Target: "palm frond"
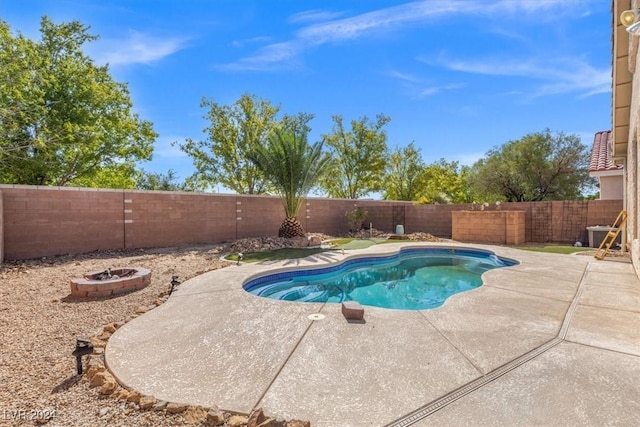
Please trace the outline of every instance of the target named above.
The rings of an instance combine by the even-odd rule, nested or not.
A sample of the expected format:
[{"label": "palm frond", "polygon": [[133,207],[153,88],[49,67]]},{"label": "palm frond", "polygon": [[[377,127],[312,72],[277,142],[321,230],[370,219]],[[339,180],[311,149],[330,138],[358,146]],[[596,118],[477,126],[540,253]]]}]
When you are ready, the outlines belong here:
[{"label": "palm frond", "polygon": [[278,194],[282,197],[286,216],[291,219],[296,216],[303,200],[316,184],[326,171],[330,159],[328,154],[323,152],[323,142],[318,142],[312,145],[308,144],[306,130],[294,127],[290,129],[279,128],[273,131],[269,138],[267,145],[257,147],[249,156],[250,160],[260,169],[271,182]]}]

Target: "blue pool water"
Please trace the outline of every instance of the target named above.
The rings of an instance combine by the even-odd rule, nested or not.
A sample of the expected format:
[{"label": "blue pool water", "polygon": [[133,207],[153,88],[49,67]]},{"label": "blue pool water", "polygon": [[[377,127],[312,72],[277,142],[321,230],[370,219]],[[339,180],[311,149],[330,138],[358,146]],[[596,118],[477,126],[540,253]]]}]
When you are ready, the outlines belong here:
[{"label": "blue pool water", "polygon": [[357,301],[361,304],[386,308],[412,310],[428,309],[442,305],[449,296],[482,286],[481,274],[491,269],[516,265],[517,261],[500,257],[488,251],[470,249],[430,248],[403,248],[397,254],[381,256],[371,256],[346,260],[342,263],[328,267],[313,269],[286,271],[254,278],[245,283],[243,287],[247,291],[258,296],[289,301],[338,303],[351,300]]}]

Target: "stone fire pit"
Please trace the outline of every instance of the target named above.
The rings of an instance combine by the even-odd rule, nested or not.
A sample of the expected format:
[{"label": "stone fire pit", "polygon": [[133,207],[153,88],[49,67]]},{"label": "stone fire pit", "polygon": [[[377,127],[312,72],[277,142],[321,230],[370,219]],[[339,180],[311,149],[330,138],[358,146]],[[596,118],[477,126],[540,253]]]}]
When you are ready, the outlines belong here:
[{"label": "stone fire pit", "polygon": [[144,288],[151,282],[151,271],[147,269],[138,267],[136,268],[122,268],[97,271],[85,274],[83,278],[71,279],[70,283],[71,291],[71,295],[75,297],[92,298],[108,297],[123,294]]}]

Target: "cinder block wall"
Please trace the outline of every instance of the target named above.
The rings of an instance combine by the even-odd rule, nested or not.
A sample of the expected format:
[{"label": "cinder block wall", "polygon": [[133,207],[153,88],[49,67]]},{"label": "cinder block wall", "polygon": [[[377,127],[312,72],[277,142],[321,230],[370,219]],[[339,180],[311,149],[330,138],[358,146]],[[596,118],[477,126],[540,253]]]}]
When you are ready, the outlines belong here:
[{"label": "cinder block wall", "polygon": [[462,211],[452,212],[452,239],[464,242],[474,242],[485,243],[502,244],[506,243],[504,216],[503,212],[496,211],[492,212]]},{"label": "cinder block wall", "polygon": [[[253,196],[225,196],[234,198],[233,203],[235,211],[233,212],[236,225],[237,225],[237,234],[232,233],[223,239],[209,240],[213,242],[227,241],[237,238],[241,238],[261,236],[276,236],[279,228],[285,216],[284,209],[281,199],[277,197]],[[218,197],[214,195],[207,195],[207,197],[214,198]],[[302,207],[299,215],[302,215]],[[300,217],[299,221],[304,221]]]},{"label": "cinder block wall", "polygon": [[[516,210],[525,212],[525,242],[545,242],[568,243],[572,244],[578,241],[584,243],[588,242],[586,226],[612,224],[623,207],[623,200],[590,200],[588,201],[564,201],[542,202],[520,202],[504,203],[500,206],[502,210]],[[488,209],[496,209],[493,205]]]},{"label": "cinder block wall", "polygon": [[124,195],[123,191],[94,190],[90,191],[76,188],[62,188],[48,189],[41,187],[17,186],[13,188],[2,188],[3,196],[3,227],[4,255],[5,259],[24,259],[58,254],[87,252],[106,249],[121,248],[124,235],[123,210],[123,199]]},{"label": "cinder block wall", "polygon": [[3,194],[1,190],[0,191],[0,262],[1,264],[4,260],[4,247],[3,228],[4,230],[3,221],[4,216],[3,213]]},{"label": "cinder block wall", "polygon": [[523,211],[507,211],[506,216],[505,235],[505,243],[508,245],[519,245],[525,243],[525,216]]},{"label": "cinder block wall", "polygon": [[524,243],[525,239],[525,216],[524,211],[503,210],[497,211],[470,211],[455,211],[451,213],[452,219],[452,238],[458,241],[479,243],[516,245]]},{"label": "cinder block wall", "polygon": [[172,246],[225,241],[236,237],[236,219],[235,196],[224,196],[213,198],[205,194],[194,194],[170,192],[125,191],[123,195],[124,229],[124,247],[129,248]]},{"label": "cinder block wall", "polygon": [[452,211],[459,211],[470,210],[471,204],[458,204],[456,205],[416,205],[408,206],[406,212],[407,225],[405,230],[407,233],[416,232],[424,232],[429,233],[435,236],[448,238],[452,237]]},{"label": "cinder block wall", "polygon": [[[275,236],[284,216],[281,199],[277,197],[76,188],[0,185],[0,244],[6,259],[25,259],[69,253],[78,253],[109,249],[177,246],[202,243],[218,243],[244,237]],[[396,225],[402,224],[406,233],[427,232],[439,237],[452,238],[452,211],[470,210],[470,205],[414,205],[409,202],[309,198],[303,203],[298,217],[307,231],[338,235],[348,232],[345,214],[356,207],[363,207],[369,214],[366,223],[372,223],[374,228],[386,232],[394,232]],[[525,212],[525,240],[533,242],[587,242],[587,226],[612,224],[622,207],[622,200],[580,201],[520,203],[504,203],[501,210],[521,210]],[[496,209],[494,204],[486,209]]]}]

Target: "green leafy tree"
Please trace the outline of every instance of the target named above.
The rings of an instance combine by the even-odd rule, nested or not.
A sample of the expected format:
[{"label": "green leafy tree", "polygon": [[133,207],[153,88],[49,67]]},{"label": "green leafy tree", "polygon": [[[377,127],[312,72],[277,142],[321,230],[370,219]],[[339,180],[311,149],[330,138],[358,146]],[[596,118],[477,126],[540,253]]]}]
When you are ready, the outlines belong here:
[{"label": "green leafy tree", "polygon": [[131,184],[131,178],[135,171],[135,160],[150,160],[156,135],[150,122],[144,121],[131,111],[132,104],[127,86],[112,79],[107,66],[98,67],[82,52],[83,45],[97,38],[88,33],[88,28],[76,21],[57,25],[44,16],[40,24],[41,39],[38,43],[19,34],[12,35],[10,28],[4,21],[0,22],[0,180],[5,183],[65,186],[70,185],[110,186],[119,183],[123,185]]},{"label": "green leafy tree", "polygon": [[413,142],[402,148],[398,147],[390,154],[387,161],[386,174],[384,182],[383,198],[389,200],[400,200],[409,201],[418,200],[424,190],[425,184],[425,165],[422,159],[419,148],[415,147]]},{"label": "green leafy tree", "polygon": [[89,176],[84,176],[76,178],[70,182],[70,185],[81,187],[92,187],[122,189],[135,189],[137,176],[141,173],[137,170],[134,162],[125,162],[106,168],[100,168],[96,173]]},{"label": "green leafy tree", "polygon": [[493,200],[498,197],[510,202],[523,201],[570,200],[581,198],[582,191],[592,185],[592,180],[588,175],[588,167],[590,156],[589,148],[582,144],[578,136],[561,133],[552,133],[548,130],[526,135],[521,139],[509,142],[488,152],[487,156],[474,164],[469,179],[476,192],[486,200]]},{"label": "green leafy tree", "polygon": [[333,115],[334,127],[332,133],[323,135],[324,142],[327,146],[332,157],[331,172],[326,174],[321,181],[321,187],[332,197],[354,199],[366,196],[368,194],[382,189],[385,172],[387,153],[387,135],[383,128],[391,120],[388,116],[378,115],[375,122],[370,122],[366,117],[351,121],[351,131],[345,130],[342,116]]},{"label": "green leafy tree", "polygon": [[142,190],[181,191],[190,191],[191,189],[185,182],[181,183],[178,181],[178,177],[175,171],[170,168],[167,173],[161,173],[142,171],[139,172],[136,180],[136,188]]},{"label": "green leafy tree", "polygon": [[357,207],[347,211],[345,214],[350,232],[356,233],[362,229],[362,225],[368,216],[368,212],[365,208]]},{"label": "green leafy tree", "polygon": [[271,133],[267,145],[259,145],[249,154],[249,158],[271,183],[276,193],[282,197],[286,217],[281,226],[278,233],[279,237],[289,237],[304,236],[304,230],[297,216],[304,197],[312,190],[326,171],[330,159],[327,153],[323,153],[323,142],[318,142],[312,145],[308,143],[308,136],[309,128],[307,124],[312,116],[302,114],[294,117],[285,117],[280,125]]},{"label": "green leafy tree", "polygon": [[418,201],[422,204],[438,203],[442,204],[449,203],[468,203],[473,201],[473,191],[467,182],[468,167],[461,167],[457,161],[449,162],[444,159],[441,159],[425,167],[424,174],[424,185],[422,189],[422,194]]},{"label": "green leafy tree", "polygon": [[233,105],[222,105],[210,99],[203,99],[201,107],[209,109],[205,117],[211,124],[204,131],[209,137],[205,140],[197,141],[188,138],[184,144],[179,144],[180,148],[192,158],[197,173],[189,179],[199,186],[214,187],[217,183],[240,194],[265,194],[269,189],[267,181],[261,170],[248,159],[248,154],[257,147],[265,145],[269,134],[277,124],[276,118],[279,108],[266,101],[249,94],[243,94]]}]

